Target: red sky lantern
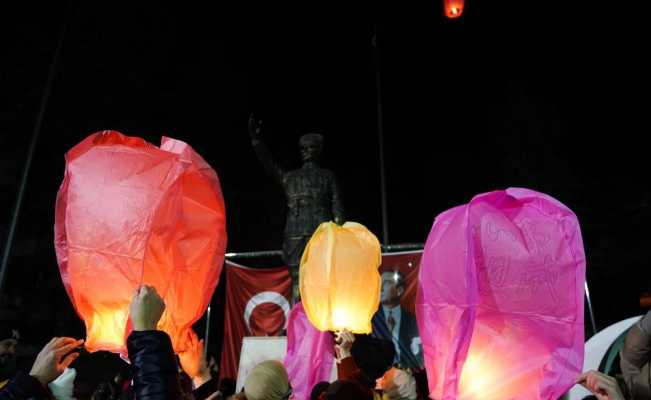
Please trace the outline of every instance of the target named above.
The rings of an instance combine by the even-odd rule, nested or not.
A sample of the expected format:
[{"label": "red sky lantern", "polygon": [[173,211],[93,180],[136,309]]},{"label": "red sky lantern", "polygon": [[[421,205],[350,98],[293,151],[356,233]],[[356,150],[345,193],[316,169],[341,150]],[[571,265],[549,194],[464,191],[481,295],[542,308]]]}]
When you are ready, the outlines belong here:
[{"label": "red sky lantern", "polygon": [[66,153],[65,175],[57,196],[55,222],[55,248],[62,280],[76,311],[85,322],[87,335],[86,346],[90,351],[105,350],[125,353],[125,339],[128,335],[129,305],[134,290],[142,284],[153,285],[165,300],[166,309],[157,327],[169,333],[176,351],[184,350],[187,331],[204,312],[217,285],[226,247],[225,207],[217,174],[191,147],[180,141],[164,137],[160,148],[136,137],[128,137],[114,131],[103,131],[90,136]]},{"label": "red sky lantern", "polygon": [[462,15],[464,8],[464,0],[444,0],[444,11],[447,18],[453,19],[458,18]]}]

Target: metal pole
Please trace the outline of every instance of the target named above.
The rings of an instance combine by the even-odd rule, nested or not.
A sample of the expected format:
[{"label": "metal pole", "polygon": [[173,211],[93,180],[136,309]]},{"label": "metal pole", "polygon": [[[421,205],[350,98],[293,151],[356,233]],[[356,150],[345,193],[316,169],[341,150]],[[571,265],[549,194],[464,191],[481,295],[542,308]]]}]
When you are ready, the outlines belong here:
[{"label": "metal pole", "polygon": [[211,361],[207,359],[207,355],[209,339],[210,330],[211,312],[211,305],[210,302],[207,308],[206,321],[205,333],[204,338],[204,357],[205,355],[207,362]]},{"label": "metal pole", "polygon": [[597,335],[597,326],[596,324],[592,306],[590,294],[587,281],[586,279],[584,286],[585,292],[585,296],[587,301],[588,309],[589,314],[593,330],[593,334]]},{"label": "metal pole", "polygon": [[268,250],[264,251],[240,252],[230,252],[225,254],[226,259],[237,258],[250,258],[265,257],[282,256],[283,254],[282,250]]},{"label": "metal pole", "polygon": [[376,75],[376,89],[377,111],[378,138],[379,142],[380,170],[382,223],[383,231],[383,244],[388,245],[389,243],[389,235],[386,188],[386,184],[384,150],[383,117],[381,85],[381,81],[380,52],[378,44],[378,34],[377,23],[374,26],[374,34],[372,42],[374,49],[374,56]]},{"label": "metal pole", "polygon": [[[263,251],[241,252],[230,252],[225,254],[225,259],[235,259],[256,258],[260,258],[278,256],[282,256],[283,254],[282,250],[267,250]],[[401,251],[412,250],[421,250],[425,247],[423,243],[402,243],[404,244],[399,244],[381,245],[382,251],[385,252]]]},{"label": "metal pole", "polygon": [[[14,208],[7,238],[2,257],[0,268],[0,296],[2,295],[8,267],[8,263],[13,246],[17,224],[19,217],[30,170],[35,149],[41,129],[48,100],[50,96],[55,75],[57,70],[66,30],[67,26],[67,15],[66,15],[59,35],[56,48],[54,52],[43,94],[41,100],[38,114],[34,125],[23,172]],[[72,2],[69,2],[65,13],[68,14]]]},{"label": "metal pole", "polygon": [[382,251],[385,252],[405,251],[414,250],[423,250],[424,248],[424,244],[422,243],[406,243],[404,244],[400,244],[382,245]]}]

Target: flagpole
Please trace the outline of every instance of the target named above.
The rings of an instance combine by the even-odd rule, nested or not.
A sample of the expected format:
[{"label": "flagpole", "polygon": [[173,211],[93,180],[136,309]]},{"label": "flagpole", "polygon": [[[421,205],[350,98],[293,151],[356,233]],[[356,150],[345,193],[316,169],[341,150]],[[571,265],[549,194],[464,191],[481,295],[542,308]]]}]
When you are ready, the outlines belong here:
[{"label": "flagpole", "polygon": [[14,240],[18,221],[23,202],[24,196],[35,149],[40,134],[43,121],[48,102],[52,89],[53,83],[58,67],[61,52],[63,47],[69,12],[71,8],[72,1],[70,1],[66,8],[66,12],[53,55],[35,123],[32,132],[31,138],[18,192],[15,202],[9,229],[0,264],[0,296],[3,294],[10,255],[13,248]]},{"label": "flagpole", "polygon": [[372,43],[374,50],[374,63],[376,75],[376,95],[377,117],[377,124],[379,148],[380,172],[381,194],[382,229],[383,245],[389,245],[389,228],[388,221],[387,200],[386,177],[385,168],[384,145],[383,116],[381,85],[381,79],[380,50],[378,44],[378,26],[374,23],[374,33]]}]

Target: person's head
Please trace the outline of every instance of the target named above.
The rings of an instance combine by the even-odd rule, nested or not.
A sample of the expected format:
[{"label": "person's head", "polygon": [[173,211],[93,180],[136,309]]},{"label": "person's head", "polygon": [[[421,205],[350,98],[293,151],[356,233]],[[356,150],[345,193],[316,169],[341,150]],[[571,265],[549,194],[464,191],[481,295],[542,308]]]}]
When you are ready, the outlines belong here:
[{"label": "person's head", "polygon": [[110,382],[101,382],[96,388],[89,399],[94,400],[109,400],[114,399],[116,395],[115,388]]},{"label": "person's head", "polygon": [[321,134],[313,133],[309,133],[302,136],[299,140],[299,146],[302,160],[305,162],[311,161],[314,162],[318,162],[320,159],[323,147],[323,137]]},{"label": "person's head", "polygon": [[[79,400],[83,400],[95,398],[101,398],[117,391],[121,390],[121,386],[118,382],[131,377],[130,368],[118,355],[104,351],[99,351],[92,354],[85,349],[79,349],[79,356],[70,366],[76,370],[76,376],[74,380],[73,397]],[[116,380],[117,375],[121,375]]]},{"label": "person's head", "polygon": [[357,335],[352,347],[351,352],[353,358],[361,373],[362,371],[364,383],[371,388],[375,386],[375,381],[383,375],[391,366],[395,357],[395,348],[392,341],[380,339],[367,335]]},{"label": "person's head", "polygon": [[329,382],[323,381],[318,383],[313,387],[313,388],[310,395],[310,400],[318,400],[321,394],[325,392],[328,388],[330,384]]},{"label": "person's head", "polygon": [[0,327],[0,380],[7,379],[13,377],[16,369],[16,350],[20,336],[18,330],[3,322],[3,327]]},{"label": "person's head", "polygon": [[415,400],[417,397],[417,390],[415,378],[407,371],[396,368],[392,368],[386,372],[381,379],[381,386],[388,400]]},{"label": "person's head", "polygon": [[274,360],[265,361],[255,366],[251,371],[247,377],[244,384],[244,391],[245,395],[248,400],[284,400],[288,399],[292,392],[289,382],[289,378],[284,366],[281,362]]},{"label": "person's head", "polygon": [[402,296],[405,290],[405,283],[403,275],[399,271],[395,270],[396,271],[388,271],[382,272],[381,277],[382,284],[381,291],[381,303],[386,306],[395,306],[399,305]]}]

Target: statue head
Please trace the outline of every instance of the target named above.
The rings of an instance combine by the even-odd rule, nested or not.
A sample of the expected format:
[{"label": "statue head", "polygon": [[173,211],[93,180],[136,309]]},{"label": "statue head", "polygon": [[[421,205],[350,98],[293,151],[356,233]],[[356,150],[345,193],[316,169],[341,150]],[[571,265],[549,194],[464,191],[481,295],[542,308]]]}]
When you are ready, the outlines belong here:
[{"label": "statue head", "polygon": [[309,133],[302,136],[299,140],[299,145],[301,156],[303,162],[309,162],[307,161],[318,162],[321,156],[323,145],[323,137],[321,134],[313,133]]}]

